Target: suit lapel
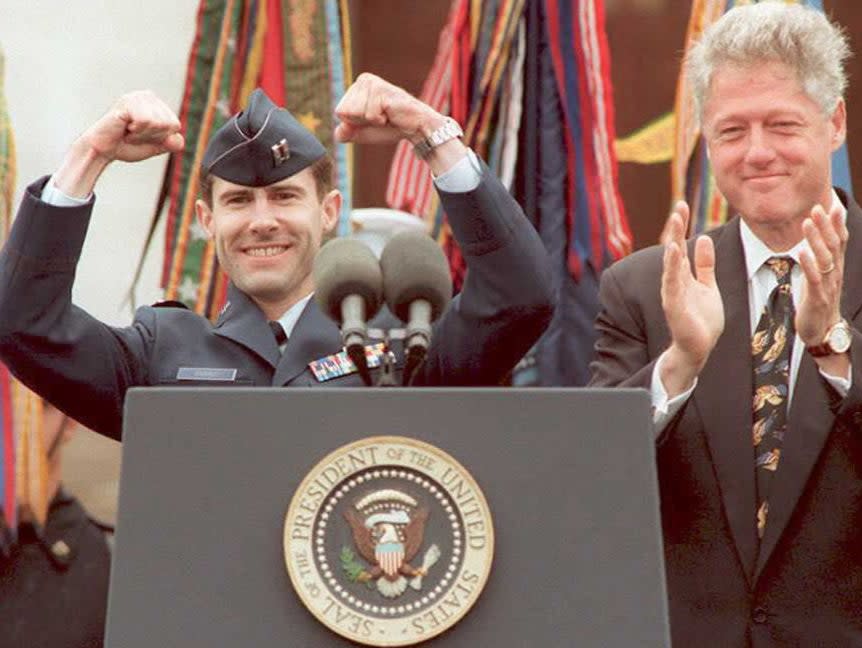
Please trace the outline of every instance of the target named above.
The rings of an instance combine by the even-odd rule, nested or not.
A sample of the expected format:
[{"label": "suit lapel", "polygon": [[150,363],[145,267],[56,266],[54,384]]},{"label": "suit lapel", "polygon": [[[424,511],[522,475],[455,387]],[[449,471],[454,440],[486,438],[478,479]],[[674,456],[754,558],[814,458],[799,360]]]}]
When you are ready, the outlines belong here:
[{"label": "suit lapel", "polygon": [[279,361],[280,353],[274,337],[262,312],[250,298],[231,283],[228,289],[228,299],[216,323],[214,330],[215,334],[232,340],[246,347],[258,355],[275,368]]},{"label": "suit lapel", "polygon": [[[769,516],[757,563],[755,578],[761,573],[787,524],[834,424],[834,415],[830,409],[825,387],[816,364],[809,354],[803,353],[798,373],[789,415],[787,436],[784,441],[778,470],[774,475],[769,497]],[[852,321],[859,311],[862,304],[862,278],[853,263],[845,263],[841,312],[848,321]],[[846,259],[851,260],[858,257],[862,250],[862,212],[856,203],[849,203],[847,223],[850,235]],[[842,200],[847,204],[847,199],[842,194]]]},{"label": "suit lapel", "polygon": [[720,488],[725,512],[746,575],[750,577],[753,571],[757,552],[755,521],[756,495],[754,468],[754,454],[751,436],[752,366],[750,350],[750,321],[746,270],[737,217],[724,226],[716,238],[716,272],[725,312],[725,328],[700,376],[693,398],[701,418]]},{"label": "suit lapel", "polygon": [[310,299],[291,334],[273,378],[273,386],[285,385],[305,370],[310,362],[338,352],[343,348],[340,333],[336,324],[322,313],[313,299]]}]

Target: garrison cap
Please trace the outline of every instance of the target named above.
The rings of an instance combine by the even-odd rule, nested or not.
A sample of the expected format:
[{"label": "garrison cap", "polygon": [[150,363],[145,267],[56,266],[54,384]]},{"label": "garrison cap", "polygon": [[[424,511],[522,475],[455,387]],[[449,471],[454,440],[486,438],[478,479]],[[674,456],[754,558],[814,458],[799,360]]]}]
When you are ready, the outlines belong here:
[{"label": "garrison cap", "polygon": [[326,150],[314,135],[297,121],[286,109],[276,106],[261,88],[257,88],[251,95],[246,109],[236,114],[213,135],[204,154],[202,165],[203,171],[233,183],[253,187],[265,186],[296,174],[326,154]]}]

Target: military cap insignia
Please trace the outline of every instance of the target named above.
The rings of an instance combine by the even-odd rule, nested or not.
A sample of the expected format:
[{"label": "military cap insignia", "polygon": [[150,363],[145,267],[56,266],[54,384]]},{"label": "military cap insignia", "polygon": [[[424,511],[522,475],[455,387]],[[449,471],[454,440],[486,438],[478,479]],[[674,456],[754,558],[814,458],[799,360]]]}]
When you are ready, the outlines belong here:
[{"label": "military cap insignia", "polygon": [[272,150],[274,166],[279,166],[285,163],[290,157],[290,149],[287,140],[283,138],[276,144],[272,145],[271,150]]},{"label": "military cap insignia", "polygon": [[352,443],[331,453],[313,468],[294,494],[285,520],[284,543],[286,566],[295,590],[306,607],[331,630],[358,643],[373,646],[406,646],[425,641],[453,626],[465,616],[481,594],[490,572],[494,545],[493,523],[487,503],[477,484],[463,466],[442,450],[426,443],[402,437],[373,437]]}]

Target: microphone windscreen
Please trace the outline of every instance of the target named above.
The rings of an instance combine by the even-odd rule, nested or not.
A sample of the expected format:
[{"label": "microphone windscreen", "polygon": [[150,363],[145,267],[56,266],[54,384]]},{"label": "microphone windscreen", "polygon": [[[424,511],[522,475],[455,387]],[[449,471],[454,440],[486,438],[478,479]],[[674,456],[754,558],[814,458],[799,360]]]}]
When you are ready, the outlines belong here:
[{"label": "microphone windscreen", "polygon": [[378,311],[382,303],[382,276],[379,262],[369,247],[356,239],[346,238],[337,238],[331,240],[322,247],[315,258],[313,269],[313,279],[315,286],[315,298],[320,308],[332,319],[341,324],[341,302],[347,295],[356,294],[361,296],[365,303],[365,320],[371,319]]},{"label": "microphone windscreen", "polygon": [[384,295],[389,309],[402,321],[409,321],[409,304],[418,299],[427,300],[432,306],[432,321],[440,315],[452,298],[452,282],[448,262],[439,244],[426,234],[413,231],[405,231],[396,235],[388,242],[381,255],[380,264],[383,274]]}]

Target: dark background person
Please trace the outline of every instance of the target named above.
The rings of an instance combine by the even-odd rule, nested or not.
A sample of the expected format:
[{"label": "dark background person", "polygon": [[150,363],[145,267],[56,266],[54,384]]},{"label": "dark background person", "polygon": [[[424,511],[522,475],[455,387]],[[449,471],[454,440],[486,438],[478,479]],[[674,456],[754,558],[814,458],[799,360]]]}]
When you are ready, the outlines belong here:
[{"label": "dark background person", "polygon": [[862,208],[830,185],[830,155],[846,138],[843,62],[850,56],[845,36],[820,13],[800,6],[761,3],[731,10],[708,30],[687,61],[717,183],[739,216],[704,237],[684,242],[689,207],[680,203],[671,217],[671,240],[665,248],[651,247],[617,263],[603,275],[593,386],[647,387],[652,393],[657,434],[657,457],[672,635],[676,646],[862,646],[862,543],[858,542],[862,513],[862,390],[858,376],[862,362],[862,274],[857,263],[844,263],[862,255]]},{"label": "dark background person", "polygon": [[[0,355],[17,377],[92,430],[119,438],[125,390],[134,385],[193,384],[216,368],[223,384],[282,386],[359,385],[355,373],[322,384],[308,365],[342,350],[338,327],[323,315],[312,299],[311,265],[323,238],[333,230],[341,200],[314,169],[326,157],[322,146],[286,110],[275,108],[263,93],[255,93],[248,107],[213,135],[204,157],[202,177],[212,176],[211,205],[205,197],[195,205],[201,227],[214,240],[219,260],[231,279],[227,304],[216,324],[182,308],[140,308],[131,327],[108,327],[70,303],[71,286],[93,204],[92,190],[101,173],[113,160],[138,161],[183,145],[179,122],[173,112],[150,92],[128,94],[74,143],[57,173],[30,186],[0,258]],[[421,385],[496,385],[543,331],[552,312],[547,256],[535,231],[498,179],[457,139],[452,122],[399,88],[365,73],[348,90],[335,113],[341,122],[335,136],[359,143],[407,138],[416,145],[435,134],[441,136],[426,158],[470,270],[466,284],[435,325],[434,339],[413,383]],[[268,322],[278,320],[289,340],[281,351]]]},{"label": "dark background person", "polygon": [[50,503],[45,524],[40,526],[26,510],[21,511],[16,542],[8,548],[8,553],[0,552],[0,648],[97,648],[103,645],[110,565],[110,552],[103,527],[91,519],[78,500],[62,488],[60,481],[63,445],[78,425],[51,405],[44,403],[42,427],[48,466],[48,489]]}]

